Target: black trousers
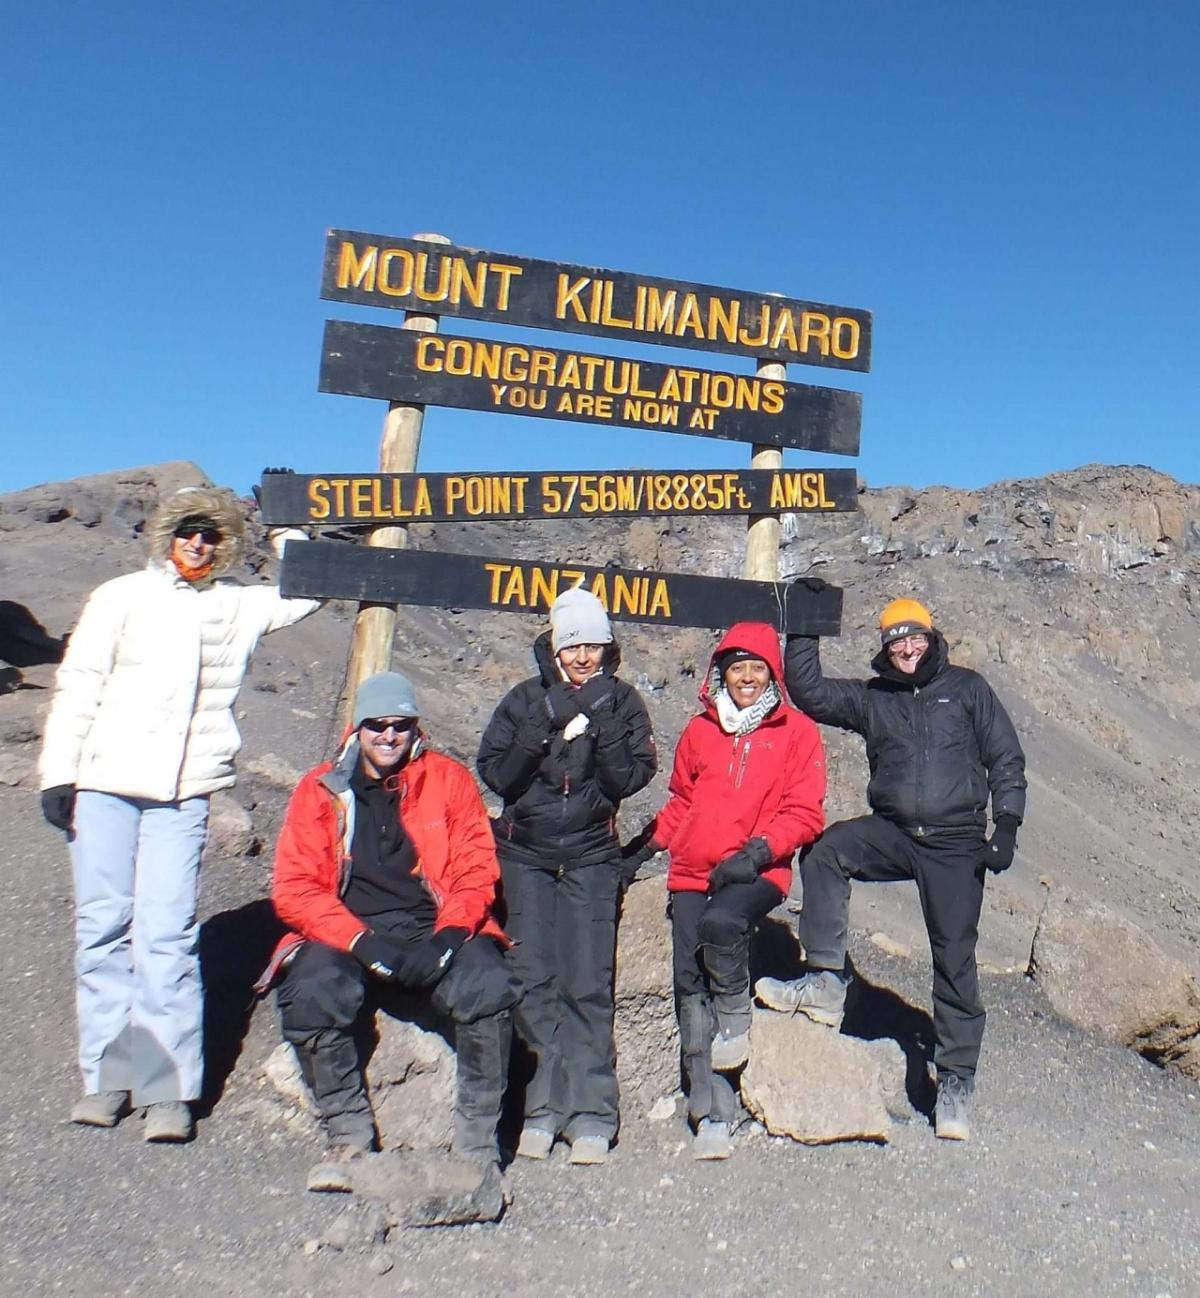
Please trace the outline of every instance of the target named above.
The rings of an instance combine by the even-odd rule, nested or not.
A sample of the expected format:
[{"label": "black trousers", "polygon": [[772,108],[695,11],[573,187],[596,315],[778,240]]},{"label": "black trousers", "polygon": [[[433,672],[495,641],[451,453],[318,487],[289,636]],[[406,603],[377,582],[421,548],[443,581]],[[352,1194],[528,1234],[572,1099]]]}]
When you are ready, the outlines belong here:
[{"label": "black trousers", "polygon": [[496,1133],[507,1076],[511,1037],[511,1010],[518,998],[517,987],[498,945],[489,937],[475,937],[461,947],[443,978],[432,989],[401,992],[372,978],[353,955],[311,940],[302,945],[276,991],[283,1035],[293,1046],[331,1141],[371,1149],[376,1134],[363,1074],[359,1043],[366,1027],[380,1006],[402,1013],[423,1001],[452,1025],[457,1058],[454,1148],[469,1157],[497,1157]]},{"label": "black trousers", "polygon": [[980,999],[975,955],[984,885],[983,838],[980,832],[942,833],[926,839],[914,838],[884,817],[873,815],[832,824],[800,863],[804,899],[799,932],[811,968],[842,970],[845,963],[851,881],[916,881],[932,954],[935,1061],[939,1077],[952,1073],[969,1080],[975,1075],[987,1016]]},{"label": "black trousers", "polygon": [[732,884],[711,895],[687,891],[672,892],[670,906],[672,931],[674,987],[684,1073],[688,1089],[689,1115],[695,1123],[706,1117],[728,1122],[736,1115],[736,1098],[728,1080],[712,1071],[711,1045],[717,1031],[733,1036],[749,1030],[752,1016],[749,982],[749,948],[753,927],[784,899],[776,886],[759,877],[753,884]]},{"label": "black trousers", "polygon": [[544,867],[506,859],[501,848],[505,928],[514,945],[508,957],[524,991],[515,1015],[517,1032],[534,1057],[534,1071],[525,1092],[525,1124],[564,1135],[571,1140],[584,1136],[601,1136],[611,1141],[617,1132],[619,1103],[614,1040],[614,964],[620,877],[619,859],[585,866],[548,862]]}]

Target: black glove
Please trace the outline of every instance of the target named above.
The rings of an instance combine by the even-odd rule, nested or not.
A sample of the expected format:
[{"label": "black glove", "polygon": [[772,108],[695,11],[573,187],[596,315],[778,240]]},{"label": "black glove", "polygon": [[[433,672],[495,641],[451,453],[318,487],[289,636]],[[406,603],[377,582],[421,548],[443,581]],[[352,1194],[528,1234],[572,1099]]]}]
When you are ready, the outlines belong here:
[{"label": "black glove", "polygon": [[615,687],[612,678],[597,674],[583,684],[576,692],[579,704],[579,710],[593,717],[602,710],[610,710],[615,697]]},{"label": "black glove", "polygon": [[62,785],[46,789],[41,792],[41,805],[44,818],[53,827],[65,833],[71,830],[76,791],[74,785]]},{"label": "black glove", "polygon": [[749,840],[744,847],[723,860],[715,867],[710,876],[708,891],[713,894],[728,885],[738,883],[744,884],[753,883],[764,868],[771,864],[773,858],[766,840],[760,836]]},{"label": "black glove", "polygon": [[[261,472],[260,476],[268,474],[294,474],[296,470],[286,467],[266,467]],[[257,483],[252,486],[252,492],[257,506],[261,511],[261,485]]]},{"label": "black glove", "polygon": [[627,887],[633,882],[640,867],[664,849],[652,839],[653,822],[632,839],[621,847],[621,866],[622,886]]},{"label": "black glove", "polygon": [[547,690],[544,700],[545,711],[553,730],[563,730],[583,709],[581,698],[582,691],[564,682],[558,682]]},{"label": "black glove", "polygon": [[437,983],[446,971],[458,950],[469,935],[464,929],[445,929],[421,940],[405,941],[381,936],[369,931],[359,936],[351,951],[369,971],[381,980],[412,988],[427,988]]},{"label": "black glove", "polygon": [[820,594],[829,588],[829,584],[822,579],[815,577],[798,577],[793,580],[792,584],[802,586],[814,594]]},{"label": "black glove", "polygon": [[1020,823],[1016,817],[1009,814],[1001,814],[996,820],[992,835],[985,845],[982,858],[983,863],[991,873],[998,874],[1010,868],[1013,862],[1016,845],[1017,830]]}]

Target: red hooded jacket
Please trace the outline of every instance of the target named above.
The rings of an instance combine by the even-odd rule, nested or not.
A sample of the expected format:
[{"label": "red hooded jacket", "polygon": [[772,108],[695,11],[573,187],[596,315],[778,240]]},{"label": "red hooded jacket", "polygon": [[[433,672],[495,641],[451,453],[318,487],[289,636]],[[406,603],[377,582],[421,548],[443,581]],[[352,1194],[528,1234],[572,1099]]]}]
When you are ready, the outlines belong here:
[{"label": "red hooded jacket", "polygon": [[[716,647],[699,697],[705,710],[687,724],[676,748],[667,802],[655,818],[652,841],[670,853],[669,890],[706,892],[713,867],[757,836],[766,839],[776,863],[761,873],[786,895],[791,885],[791,858],[797,849],[815,840],[823,829],[826,774],[823,745],[816,723],[787,702],[778,635],[769,624],[748,622],[733,625]],[[752,733],[738,738],[723,730],[712,694],[718,656],[733,648],[748,650],[767,663],[783,699]]]},{"label": "red hooded jacket", "polygon": [[[360,754],[356,739],[344,747],[336,764],[327,762],[307,772],[294,791],[277,841],[272,893],[275,910],[289,930],[279,944],[258,988],[269,988],[282,961],[306,939],[317,940],[344,951],[369,926],[345,907],[341,899],[350,881],[354,799],[348,781]],[[499,873],[490,822],[473,776],[463,765],[444,755],[424,748],[420,743],[399,773],[398,810],[416,852],[415,874],[424,881],[437,906],[435,929],[460,928],[508,941],[492,913]]]}]

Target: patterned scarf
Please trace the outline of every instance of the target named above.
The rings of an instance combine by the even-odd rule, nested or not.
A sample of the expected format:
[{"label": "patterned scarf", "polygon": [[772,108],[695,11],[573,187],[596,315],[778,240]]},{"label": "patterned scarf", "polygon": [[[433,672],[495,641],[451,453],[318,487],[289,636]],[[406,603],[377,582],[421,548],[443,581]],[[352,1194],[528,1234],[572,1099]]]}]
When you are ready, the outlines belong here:
[{"label": "patterned scarf", "polygon": [[777,684],[773,679],[754,703],[743,709],[738,708],[723,686],[714,691],[710,684],[710,693],[717,711],[719,721],[725,733],[740,737],[750,734],[758,728],[766,718],[783,700]]}]

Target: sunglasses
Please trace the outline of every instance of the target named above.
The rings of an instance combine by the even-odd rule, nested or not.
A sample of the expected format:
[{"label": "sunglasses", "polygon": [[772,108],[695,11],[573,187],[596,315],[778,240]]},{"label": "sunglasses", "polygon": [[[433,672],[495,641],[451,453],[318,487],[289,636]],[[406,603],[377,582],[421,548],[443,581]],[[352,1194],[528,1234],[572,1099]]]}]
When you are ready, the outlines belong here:
[{"label": "sunglasses", "polygon": [[390,719],[370,718],[361,721],[361,728],[365,729],[374,734],[382,734],[391,729],[399,733],[406,733],[417,726],[417,718]]},{"label": "sunglasses", "polygon": [[189,528],[185,527],[177,530],[173,535],[178,539],[190,539],[198,534],[203,543],[209,545],[216,545],[222,540],[222,534],[214,528]]}]

